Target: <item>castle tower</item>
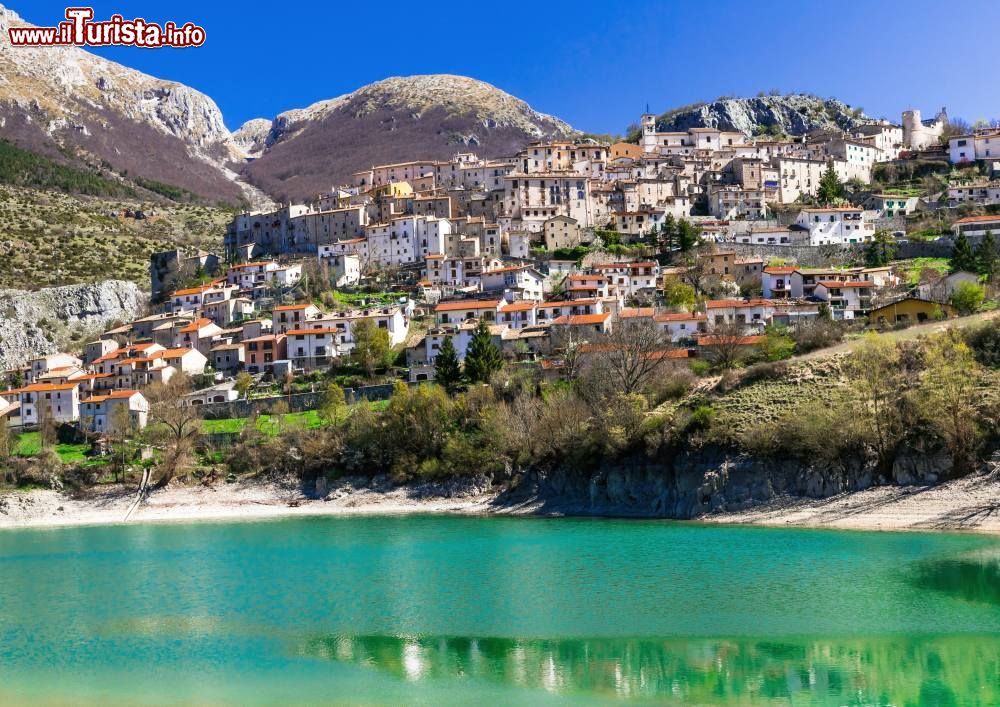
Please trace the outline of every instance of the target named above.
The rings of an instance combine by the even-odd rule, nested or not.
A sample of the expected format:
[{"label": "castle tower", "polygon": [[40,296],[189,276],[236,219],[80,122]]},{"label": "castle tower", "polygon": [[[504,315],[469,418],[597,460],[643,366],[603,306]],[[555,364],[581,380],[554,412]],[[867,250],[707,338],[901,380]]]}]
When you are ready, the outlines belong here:
[{"label": "castle tower", "polygon": [[914,148],[914,143],[915,137],[919,142],[919,136],[922,131],[922,120],[920,110],[909,110],[903,112],[902,117],[903,139],[903,144],[908,148]]},{"label": "castle tower", "polygon": [[650,113],[648,111],[641,116],[641,134],[640,143],[645,153],[654,152],[656,148],[656,116]]}]

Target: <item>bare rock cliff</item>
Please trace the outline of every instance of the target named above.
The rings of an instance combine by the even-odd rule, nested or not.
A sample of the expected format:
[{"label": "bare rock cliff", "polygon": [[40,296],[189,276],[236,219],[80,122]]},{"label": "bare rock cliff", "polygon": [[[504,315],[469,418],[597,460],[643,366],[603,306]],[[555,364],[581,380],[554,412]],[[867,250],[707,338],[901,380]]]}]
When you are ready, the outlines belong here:
[{"label": "bare rock cliff", "polygon": [[75,285],[30,291],[18,290],[0,290],[0,371],[25,363],[32,357],[58,351],[75,339],[74,349],[82,347],[83,337],[91,336],[113,322],[130,320],[144,313],[149,297],[133,282],[110,280],[94,284]]}]

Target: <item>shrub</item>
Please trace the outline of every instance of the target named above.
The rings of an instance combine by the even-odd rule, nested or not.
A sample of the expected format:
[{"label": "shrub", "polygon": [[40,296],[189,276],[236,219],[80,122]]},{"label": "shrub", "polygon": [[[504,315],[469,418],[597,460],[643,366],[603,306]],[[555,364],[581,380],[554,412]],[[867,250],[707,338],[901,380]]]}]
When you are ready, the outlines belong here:
[{"label": "shrub", "polygon": [[697,376],[702,377],[709,375],[712,370],[712,363],[703,359],[695,359],[690,362],[691,371]]},{"label": "shrub", "polygon": [[985,296],[985,292],[982,286],[968,282],[962,282],[956,288],[952,295],[952,303],[960,314],[967,315],[977,311],[983,303]]},{"label": "shrub", "polygon": [[965,339],[975,358],[981,365],[993,368],[1000,368],[1000,326],[994,321],[981,326],[968,329],[965,333]]},{"label": "shrub", "polygon": [[654,406],[659,405],[668,400],[678,400],[686,394],[694,384],[694,375],[691,371],[680,369],[661,378],[656,379],[651,384],[648,391]]}]

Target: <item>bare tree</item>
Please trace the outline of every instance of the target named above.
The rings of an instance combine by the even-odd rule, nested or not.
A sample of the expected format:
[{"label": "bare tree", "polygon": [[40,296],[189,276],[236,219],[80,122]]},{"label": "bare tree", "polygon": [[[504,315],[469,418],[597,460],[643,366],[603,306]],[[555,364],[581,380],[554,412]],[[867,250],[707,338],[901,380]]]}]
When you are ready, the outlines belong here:
[{"label": "bare tree", "polygon": [[43,398],[41,393],[37,393],[36,409],[37,421],[39,431],[40,447],[43,451],[55,443],[57,439],[57,425],[51,409],[51,403]]},{"label": "bare tree", "polygon": [[744,326],[734,321],[728,321],[714,326],[710,334],[704,338],[704,347],[713,366],[720,370],[729,370],[738,366],[744,357],[747,346],[748,340],[744,330]]},{"label": "bare tree", "polygon": [[150,403],[150,432],[153,437],[158,437],[163,447],[163,459],[160,465],[160,485],[166,484],[190,462],[193,451],[201,430],[201,415],[199,407],[189,404],[185,396],[191,389],[191,383],[186,374],[178,373],[172,377],[168,383],[158,382],[146,387],[145,394]]},{"label": "bare tree", "polygon": [[668,346],[662,333],[651,318],[637,318],[621,319],[613,320],[611,330],[598,341],[583,348],[587,356],[585,377],[602,397],[612,394],[629,394],[642,392],[664,365],[663,352]]},{"label": "bare tree", "polygon": [[554,327],[549,335],[550,352],[561,359],[562,365],[562,378],[569,380],[576,378],[579,372],[581,337],[570,327]]},{"label": "bare tree", "polygon": [[128,402],[124,401],[114,407],[111,417],[109,428],[112,439],[118,442],[120,454],[120,473],[124,477],[128,456],[128,444],[135,431],[133,419],[128,406]]}]

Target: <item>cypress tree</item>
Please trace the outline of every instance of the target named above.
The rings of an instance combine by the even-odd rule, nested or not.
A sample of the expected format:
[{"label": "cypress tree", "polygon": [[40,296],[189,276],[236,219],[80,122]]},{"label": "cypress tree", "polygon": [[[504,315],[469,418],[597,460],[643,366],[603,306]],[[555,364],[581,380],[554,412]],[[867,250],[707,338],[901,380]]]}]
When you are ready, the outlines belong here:
[{"label": "cypress tree", "polygon": [[462,375],[460,363],[451,337],[445,337],[436,357],[434,365],[435,369],[435,381],[450,393],[454,392],[460,383]]},{"label": "cypress tree", "polygon": [[817,197],[821,204],[830,204],[835,202],[843,197],[844,187],[834,168],[832,160],[828,162],[826,170],[821,178],[817,193]]},{"label": "cypress tree", "polygon": [[955,241],[953,250],[949,264],[949,268],[951,272],[963,271],[978,272],[978,266],[977,259],[972,247],[964,233],[960,232]]},{"label": "cypress tree", "polygon": [[465,359],[465,372],[470,382],[488,382],[494,373],[500,370],[504,364],[500,350],[493,344],[489,330],[485,320],[481,320],[470,342]]},{"label": "cypress tree", "polygon": [[992,280],[993,275],[997,268],[997,257],[995,240],[991,230],[987,230],[976,249],[976,255],[978,263],[978,270],[979,274],[986,276],[988,280]]}]

